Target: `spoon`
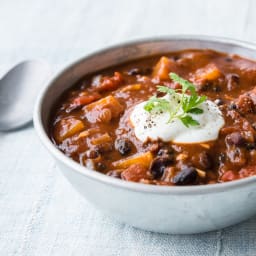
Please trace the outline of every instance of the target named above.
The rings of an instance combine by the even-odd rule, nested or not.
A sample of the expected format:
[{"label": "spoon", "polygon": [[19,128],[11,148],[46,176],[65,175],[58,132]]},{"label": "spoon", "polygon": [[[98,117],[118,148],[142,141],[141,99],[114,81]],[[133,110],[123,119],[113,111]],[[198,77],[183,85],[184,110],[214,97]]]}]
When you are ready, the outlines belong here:
[{"label": "spoon", "polygon": [[48,65],[44,62],[37,60],[29,60],[21,63],[12,68],[0,81],[0,131],[9,131],[18,129],[24,127],[32,121],[32,115],[34,103],[38,93],[49,77],[50,73],[50,69]]}]

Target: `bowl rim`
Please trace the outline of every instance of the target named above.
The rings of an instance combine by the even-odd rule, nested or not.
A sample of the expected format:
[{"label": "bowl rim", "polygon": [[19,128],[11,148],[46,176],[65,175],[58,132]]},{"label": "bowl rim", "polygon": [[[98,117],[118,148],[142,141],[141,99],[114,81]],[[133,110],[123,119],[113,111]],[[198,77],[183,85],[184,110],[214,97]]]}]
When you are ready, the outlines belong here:
[{"label": "bowl rim", "polygon": [[191,40],[208,41],[214,43],[219,43],[230,44],[254,50],[256,51],[256,44],[235,39],[214,36],[196,35],[189,35],[175,35],[141,39],[129,41],[111,46],[82,57],[63,68],[58,72],[54,76],[40,92],[36,101],[33,114],[33,121],[36,132],[42,143],[53,156],[56,159],[67,166],[78,174],[98,182],[123,189],[144,193],[164,194],[191,195],[215,193],[220,193],[225,191],[239,188],[256,183],[256,176],[253,176],[229,182],[203,185],[185,186],[168,186],[145,184],[127,181],[110,177],[102,173],[86,168],[67,156],[58,149],[57,149],[48,136],[43,126],[42,119],[42,106],[47,92],[57,79],[72,68],[87,59],[98,54],[102,54],[115,48],[131,46],[140,43],[145,43],[178,40]]}]

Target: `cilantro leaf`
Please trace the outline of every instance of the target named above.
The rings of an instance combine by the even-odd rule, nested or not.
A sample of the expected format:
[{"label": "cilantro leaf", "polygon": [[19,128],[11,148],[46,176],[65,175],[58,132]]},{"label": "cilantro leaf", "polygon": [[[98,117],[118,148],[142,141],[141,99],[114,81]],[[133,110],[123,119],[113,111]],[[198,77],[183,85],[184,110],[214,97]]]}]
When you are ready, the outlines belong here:
[{"label": "cilantro leaf", "polygon": [[161,85],[157,86],[159,92],[160,92],[172,95],[173,94],[175,93],[175,90],[171,88],[164,86],[159,86]]},{"label": "cilantro leaf", "polygon": [[[205,96],[199,96],[196,91],[195,85],[188,81],[180,77],[174,73],[170,73],[169,75],[172,80],[178,83],[182,86],[182,90],[175,90],[171,88],[164,86],[160,86],[162,85],[157,86],[158,91],[169,95],[173,95],[173,97],[179,99],[177,103],[174,108],[168,100],[163,98],[159,98],[155,96],[151,97],[147,102],[144,107],[145,110],[149,112],[161,112],[159,113],[165,112],[169,113],[170,117],[168,121],[169,123],[175,119],[180,119],[183,124],[187,127],[200,125],[198,121],[194,119],[190,114],[194,114],[198,115],[203,113],[203,109],[199,108],[199,105],[206,101],[207,97]],[[189,90],[190,94],[186,94]]]},{"label": "cilantro leaf", "polygon": [[150,112],[154,110],[154,112],[169,112],[170,104],[170,102],[165,99],[159,98],[155,97],[157,96],[152,96],[154,97],[151,97],[144,107],[145,110],[149,112]]},{"label": "cilantro leaf", "polygon": [[188,90],[190,91],[192,95],[196,94],[195,86],[193,84],[177,75],[178,74],[172,73],[170,73],[169,76],[174,82],[176,82],[182,86],[182,93],[184,93]]},{"label": "cilantro leaf", "polygon": [[180,117],[180,119],[185,126],[187,127],[192,126],[196,126],[200,125],[198,121],[194,119],[189,115],[184,115],[186,116]]},{"label": "cilantro leaf", "polygon": [[198,96],[196,102],[194,102],[198,105],[202,103],[207,100],[207,98],[204,94],[203,96]]},{"label": "cilantro leaf", "polygon": [[203,112],[203,110],[199,108],[195,108],[197,107],[191,109],[187,112],[189,113],[196,114],[202,114]]}]

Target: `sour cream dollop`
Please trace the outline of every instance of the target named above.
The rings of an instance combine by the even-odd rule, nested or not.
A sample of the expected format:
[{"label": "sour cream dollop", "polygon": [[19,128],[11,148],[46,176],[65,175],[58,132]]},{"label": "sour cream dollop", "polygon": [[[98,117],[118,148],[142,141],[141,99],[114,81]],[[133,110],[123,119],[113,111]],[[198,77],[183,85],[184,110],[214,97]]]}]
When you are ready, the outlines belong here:
[{"label": "sour cream dollop", "polygon": [[[187,143],[197,143],[211,141],[216,140],[218,137],[219,131],[223,126],[225,122],[221,112],[216,104],[213,101],[207,100],[197,107],[203,109],[203,114],[190,114],[193,118],[198,121],[200,125],[187,127],[178,119],[175,119],[168,123],[169,117],[169,113],[165,112],[149,112],[144,109],[144,107],[147,102],[145,101],[135,106],[130,116],[130,120],[133,126],[135,131],[135,135],[140,141],[145,142],[148,138],[154,140],[161,139],[166,142]],[[178,105],[177,101],[174,96],[169,95],[162,97],[168,100],[174,108]]]}]

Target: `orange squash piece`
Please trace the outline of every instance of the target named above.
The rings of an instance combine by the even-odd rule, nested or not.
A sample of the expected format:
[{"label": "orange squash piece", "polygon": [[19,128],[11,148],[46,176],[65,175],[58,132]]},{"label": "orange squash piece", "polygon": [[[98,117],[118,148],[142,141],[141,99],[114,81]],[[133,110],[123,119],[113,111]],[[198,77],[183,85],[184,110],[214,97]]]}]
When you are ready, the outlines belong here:
[{"label": "orange squash piece", "polygon": [[149,150],[149,152],[137,154],[131,156],[125,159],[123,159],[113,162],[113,167],[117,168],[118,169],[125,169],[134,164],[138,164],[145,167],[145,168],[149,168],[151,163],[153,159],[153,156],[151,152]]},{"label": "orange squash piece", "polygon": [[171,72],[175,72],[176,74],[177,70],[176,63],[172,60],[164,56],[160,58],[160,59],[157,63],[153,70],[153,74],[152,74],[154,78],[156,78],[160,80],[169,80],[169,73]]},{"label": "orange squash piece", "polygon": [[197,70],[195,76],[195,80],[198,81],[205,81],[205,80],[209,81],[213,81],[217,79],[221,76],[221,72],[220,71],[216,65],[212,63],[209,64],[202,68]]},{"label": "orange squash piece", "polygon": [[59,143],[68,138],[80,132],[85,129],[85,127],[84,123],[80,120],[72,117],[70,118],[63,119],[58,122],[55,127],[55,137]]},{"label": "orange squash piece", "polygon": [[[116,98],[111,95],[106,97],[87,105],[83,108],[83,110],[86,114],[86,116],[89,122],[93,123],[100,122],[108,122],[113,118],[115,118],[119,116],[122,111],[123,113],[124,108],[119,102]],[[105,110],[109,110],[110,111],[105,111]]]}]

